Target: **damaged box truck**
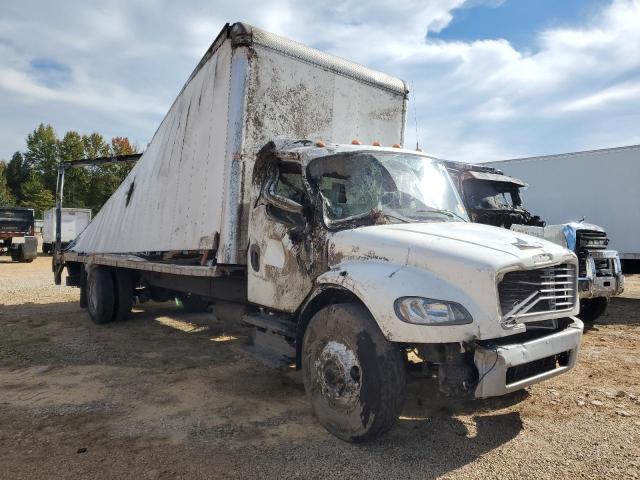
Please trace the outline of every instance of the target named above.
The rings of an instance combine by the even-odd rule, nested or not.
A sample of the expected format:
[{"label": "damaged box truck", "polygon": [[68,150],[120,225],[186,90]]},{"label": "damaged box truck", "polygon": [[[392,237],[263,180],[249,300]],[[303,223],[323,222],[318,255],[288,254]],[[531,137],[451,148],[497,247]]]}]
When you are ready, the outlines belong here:
[{"label": "damaged box truck", "polygon": [[620,294],[624,289],[624,279],[618,252],[608,248],[609,239],[603,228],[583,221],[549,225],[537,215],[533,215],[524,208],[521,190],[528,186],[522,180],[506,175],[500,170],[488,166],[444,161],[454,181],[472,221],[506,228],[549,240],[570,249],[575,252],[578,258],[578,290],[580,301],[580,317],[584,322],[592,323],[605,313],[611,297]]},{"label": "damaged box truck", "polygon": [[[440,389],[447,394],[479,398],[503,395],[570,370],[576,362],[583,326],[578,318],[576,254],[546,240],[499,228],[471,223],[446,168],[437,159],[402,148],[407,92],[405,82],[243,24],[225,26],[182,89],[140,160],[89,226],[66,250],[55,252],[55,279],[58,284],[66,267],[68,284],[81,287],[80,301],[96,324],[128,318],[133,301],[180,299],[187,310],[204,309],[210,301],[226,300],[248,305],[242,321],[251,327],[252,348],[267,361],[301,368],[306,392],[320,423],[338,438],[356,442],[372,439],[392,427],[402,410],[408,356],[438,369]],[[365,146],[352,139],[391,147]]]}]

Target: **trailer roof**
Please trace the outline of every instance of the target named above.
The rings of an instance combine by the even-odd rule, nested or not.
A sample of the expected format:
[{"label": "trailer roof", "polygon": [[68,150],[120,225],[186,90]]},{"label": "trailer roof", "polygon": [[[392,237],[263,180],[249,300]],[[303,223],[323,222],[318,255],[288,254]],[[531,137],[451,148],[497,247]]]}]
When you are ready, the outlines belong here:
[{"label": "trailer roof", "polygon": [[594,155],[631,150],[640,150],[640,145],[629,145],[627,146],[615,147],[582,151],[548,155],[524,157],[518,158],[486,162],[485,164],[503,164],[515,162],[528,161],[539,159],[544,159],[559,158],[572,157],[584,155]]},{"label": "trailer roof", "polygon": [[407,94],[408,90],[406,82],[400,79],[355,63],[334,55],[326,53],[243,22],[238,22],[233,24],[226,24],[205,53],[185,84],[185,87],[202,67],[217,50],[226,39],[230,39],[233,47],[257,45],[323,68],[337,74],[341,75],[402,94]]}]

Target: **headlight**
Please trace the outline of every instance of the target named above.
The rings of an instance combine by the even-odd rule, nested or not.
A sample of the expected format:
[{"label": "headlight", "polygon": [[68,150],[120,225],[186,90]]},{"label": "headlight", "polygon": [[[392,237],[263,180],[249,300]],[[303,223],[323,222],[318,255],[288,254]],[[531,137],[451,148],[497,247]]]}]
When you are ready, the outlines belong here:
[{"label": "headlight", "polygon": [[420,297],[401,297],[396,300],[394,304],[395,311],[399,319],[408,323],[424,325],[459,325],[472,323],[473,319],[467,310],[460,304],[453,302],[439,300]]}]

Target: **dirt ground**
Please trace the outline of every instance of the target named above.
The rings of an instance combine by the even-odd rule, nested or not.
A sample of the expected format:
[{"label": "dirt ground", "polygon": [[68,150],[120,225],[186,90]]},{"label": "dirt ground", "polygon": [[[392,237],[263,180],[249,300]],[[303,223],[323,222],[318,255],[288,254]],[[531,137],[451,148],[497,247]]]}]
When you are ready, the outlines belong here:
[{"label": "dirt ground", "polygon": [[333,438],[317,423],[306,400],[299,373],[274,371],[259,365],[241,350],[246,334],[231,321],[229,309],[208,314],[186,314],[173,304],[143,304],[129,321],[102,326],[94,325],[78,304],[78,289],[53,285],[49,257],[41,257],[31,264],[12,264],[0,259],[0,479],[52,478],[337,478],[639,478],[640,470],[640,275],[628,276],[625,296],[614,300],[606,317],[585,335],[577,369],[504,400],[453,402],[434,396],[433,381],[412,377],[405,409],[396,428],[374,444],[350,445]]}]

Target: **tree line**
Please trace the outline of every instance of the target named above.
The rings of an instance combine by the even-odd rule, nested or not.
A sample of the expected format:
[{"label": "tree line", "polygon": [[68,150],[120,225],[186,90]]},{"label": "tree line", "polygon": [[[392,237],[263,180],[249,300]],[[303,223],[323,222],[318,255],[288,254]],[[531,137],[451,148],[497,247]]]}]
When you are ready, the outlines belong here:
[{"label": "tree line", "polygon": [[[127,137],[113,137],[109,143],[101,134],[80,135],[77,131],[67,131],[60,140],[51,125],[40,124],[26,139],[26,152],[16,151],[9,161],[0,160],[0,206],[22,206],[36,209],[36,218],[42,218],[43,211],[55,206],[55,197],[58,165],[62,162],[90,158],[138,153],[137,147],[131,144]],[[65,174],[64,197],[64,206],[90,208],[95,215],[124,179],[134,165],[127,162],[123,163],[68,169]]]}]

